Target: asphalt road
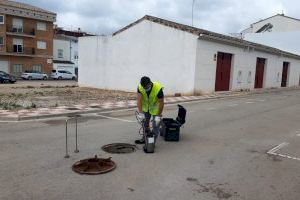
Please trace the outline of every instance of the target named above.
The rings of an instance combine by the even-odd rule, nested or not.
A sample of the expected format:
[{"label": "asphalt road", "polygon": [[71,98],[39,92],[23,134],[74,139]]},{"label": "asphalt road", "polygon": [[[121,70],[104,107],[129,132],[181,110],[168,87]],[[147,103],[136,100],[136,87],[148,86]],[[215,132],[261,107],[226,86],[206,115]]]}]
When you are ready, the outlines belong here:
[{"label": "asphalt road", "polygon": [[[146,200],[163,199],[167,200],[198,199],[208,200],[221,199],[266,200],[295,200],[300,198],[300,152],[299,148],[300,140],[300,90],[295,90],[249,96],[245,98],[238,98],[204,101],[184,104],[188,111],[187,116],[187,122],[181,130],[181,142],[166,142],[161,139],[157,142],[155,154],[144,154],[142,149],[130,154],[109,154],[102,151],[101,147],[106,144],[117,142],[132,143],[138,136],[138,125],[135,121],[134,111],[103,113],[99,116],[87,116],[81,119],[78,126],[79,136],[79,154],[73,153],[75,147],[74,134],[74,123],[70,127],[70,159],[64,159],[65,150],[64,141],[65,127],[63,118],[44,121],[35,121],[20,123],[0,123],[0,200],[25,199],[53,199],[91,200],[95,199],[114,200],[118,199],[127,200]],[[72,164],[77,161],[96,155],[104,158],[111,157],[118,167],[113,171],[107,174],[92,176],[75,174],[71,169]],[[164,117],[175,117],[177,110],[176,106],[167,106]],[[282,145],[272,151],[273,155],[266,153],[278,145]]]}]

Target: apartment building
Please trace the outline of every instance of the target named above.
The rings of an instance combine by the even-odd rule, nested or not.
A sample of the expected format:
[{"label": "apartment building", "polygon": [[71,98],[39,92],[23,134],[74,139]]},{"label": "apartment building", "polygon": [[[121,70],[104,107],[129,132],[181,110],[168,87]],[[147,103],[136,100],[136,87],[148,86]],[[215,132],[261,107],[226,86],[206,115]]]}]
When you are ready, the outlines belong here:
[{"label": "apartment building", "polygon": [[56,20],[56,14],[52,12],[27,4],[4,0],[0,0],[0,71],[4,71],[19,76],[26,70],[35,70],[50,74],[53,67],[53,39],[54,35],[53,24]]}]

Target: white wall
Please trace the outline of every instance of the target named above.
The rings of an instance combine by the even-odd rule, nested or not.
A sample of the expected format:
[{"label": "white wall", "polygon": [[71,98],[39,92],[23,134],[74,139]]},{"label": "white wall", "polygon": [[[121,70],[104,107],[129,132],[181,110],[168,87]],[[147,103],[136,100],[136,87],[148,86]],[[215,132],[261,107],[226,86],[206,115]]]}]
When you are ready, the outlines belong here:
[{"label": "white wall", "polygon": [[300,55],[300,31],[296,32],[284,32],[268,33],[249,33],[244,35],[244,39],[250,41],[262,44],[280,49],[286,51],[294,53]]},{"label": "white wall", "polygon": [[300,31],[300,21],[279,15],[277,15],[273,17],[257,23],[253,25],[252,31],[255,33],[257,31],[263,26],[268,23],[270,23],[273,25],[272,32],[285,32],[296,31]]},{"label": "white wall", "polygon": [[[54,39],[53,44],[53,56],[54,60],[61,60],[70,61],[70,41],[57,39]],[[63,58],[58,58],[58,49],[62,49],[63,51]]]},{"label": "white wall", "polygon": [[165,93],[170,95],[176,93],[192,94],[194,91],[194,78],[197,40],[197,36],[152,22],[145,20],[138,24],[112,37],[111,36],[85,37],[79,39],[79,85],[95,87],[106,89],[130,91],[135,92],[139,81],[142,76],[147,75],[153,80],[161,82],[165,87]]},{"label": "white wall", "polygon": [[[291,63],[290,71],[290,75],[288,78],[288,86],[293,86],[299,84],[300,67],[300,61],[271,54],[257,51],[249,50],[245,48],[236,47],[214,42],[202,40],[199,39],[197,49],[197,57],[195,79],[195,93],[207,93],[214,92],[215,88],[215,84],[216,70],[217,60],[214,60],[214,54],[221,52],[229,53],[233,54],[231,73],[231,81],[230,86],[231,90],[246,89],[253,89],[254,87],[256,66],[256,61],[257,57],[266,58],[267,60],[265,68],[264,88],[277,87],[281,87],[281,78],[283,63],[285,61]],[[252,81],[248,82],[248,72],[251,71],[251,80]],[[242,74],[240,81],[238,78],[238,74],[240,70]],[[279,80],[277,77],[279,73]]]},{"label": "white wall", "polygon": [[276,32],[291,32],[300,31],[300,20],[293,19],[279,15],[277,15],[273,17],[253,24],[248,28],[242,31],[243,35],[249,33],[255,33],[266,24],[271,23],[273,26],[271,32],[275,33]]},{"label": "white wall", "polygon": [[71,53],[70,51],[71,55],[71,62],[73,62],[75,66],[75,68],[78,68],[78,61],[79,57],[77,58],[75,58],[75,55],[79,56],[78,55],[78,40],[71,40]]}]

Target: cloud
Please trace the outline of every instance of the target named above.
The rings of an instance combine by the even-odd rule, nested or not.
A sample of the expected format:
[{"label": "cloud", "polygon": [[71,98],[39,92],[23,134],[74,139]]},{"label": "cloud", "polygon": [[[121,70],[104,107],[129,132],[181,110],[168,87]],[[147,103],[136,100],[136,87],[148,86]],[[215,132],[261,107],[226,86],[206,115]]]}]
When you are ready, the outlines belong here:
[{"label": "cloud", "polygon": [[[74,0],[70,1],[54,0],[19,0],[19,1],[37,6],[57,13],[57,25],[64,28],[76,30],[79,26],[82,30],[98,34],[109,34],[123,27],[147,14],[190,25],[192,22],[192,0],[108,0]],[[282,12],[293,17],[300,18],[300,14],[298,10],[300,6],[300,2],[293,0],[266,0],[262,1],[258,0],[195,0],[194,11],[194,26],[205,29],[222,33],[231,33],[238,32],[253,23],[259,20]]]}]

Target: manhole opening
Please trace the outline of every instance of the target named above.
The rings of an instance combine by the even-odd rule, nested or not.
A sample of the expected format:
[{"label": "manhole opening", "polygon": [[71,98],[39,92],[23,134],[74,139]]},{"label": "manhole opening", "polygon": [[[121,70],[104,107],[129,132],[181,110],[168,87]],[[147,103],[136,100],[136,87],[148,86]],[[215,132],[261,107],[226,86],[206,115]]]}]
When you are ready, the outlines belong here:
[{"label": "manhole opening", "polygon": [[82,160],[79,161],[73,164],[72,169],[75,172],[80,174],[95,175],[106,173],[107,173],[115,169],[116,168],[116,164],[110,159],[112,158],[103,159],[105,158],[98,158],[96,155],[94,158],[90,158]]},{"label": "manhole opening", "polygon": [[122,154],[135,152],[137,148],[136,147],[135,145],[123,143],[115,143],[111,144],[105,145],[102,147],[102,150],[108,153],[118,154]]},{"label": "manhole opening", "polygon": [[70,108],[66,108],[66,110],[78,110],[80,109],[76,108],[68,107]]},{"label": "manhole opening", "polygon": [[90,106],[90,108],[101,108],[101,106]]}]

